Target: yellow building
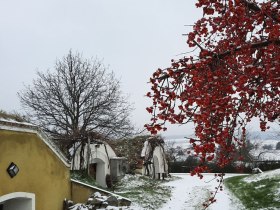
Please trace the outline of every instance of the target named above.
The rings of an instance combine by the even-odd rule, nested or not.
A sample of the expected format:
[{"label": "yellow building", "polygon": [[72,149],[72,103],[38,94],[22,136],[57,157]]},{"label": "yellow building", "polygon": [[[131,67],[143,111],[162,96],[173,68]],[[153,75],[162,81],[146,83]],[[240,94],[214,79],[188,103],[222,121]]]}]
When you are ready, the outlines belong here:
[{"label": "yellow building", "polygon": [[61,154],[59,151],[37,127],[30,124],[1,120],[0,121],[0,210],[63,210],[63,199],[71,199],[71,185],[69,168],[70,166],[66,159]]},{"label": "yellow building", "polygon": [[[6,120],[0,117],[0,210],[64,210],[64,200],[71,200],[75,203],[79,202],[87,202],[88,198],[95,192],[99,192],[104,195],[109,195],[111,193],[75,180],[70,180],[70,165],[67,159],[62,155],[60,151],[38,127],[34,125],[26,123],[22,123],[11,120]],[[120,196],[114,195],[118,197],[120,205],[130,205],[131,201]]]}]

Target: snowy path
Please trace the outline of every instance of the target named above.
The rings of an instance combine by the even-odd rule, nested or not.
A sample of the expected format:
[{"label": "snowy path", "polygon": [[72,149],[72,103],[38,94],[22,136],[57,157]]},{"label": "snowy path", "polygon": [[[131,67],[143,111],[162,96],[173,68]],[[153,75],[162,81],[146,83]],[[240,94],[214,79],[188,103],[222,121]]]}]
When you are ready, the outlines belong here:
[{"label": "snowy path", "polygon": [[[215,187],[217,186],[217,182],[215,180],[211,181],[214,177],[213,174],[208,174],[204,176],[203,180],[201,180],[195,176],[191,176],[188,174],[175,174],[173,175],[182,178],[177,180],[166,183],[165,185],[173,187],[173,193],[170,201],[165,204],[160,210],[197,210],[202,209],[201,205],[210,195],[210,191],[214,191]],[[239,210],[243,209],[242,205],[241,205],[236,198],[232,198],[232,195],[226,190],[219,192],[216,197],[217,202],[212,205],[207,209],[212,210]],[[227,177],[235,176],[234,174],[229,174],[225,176]]]}]

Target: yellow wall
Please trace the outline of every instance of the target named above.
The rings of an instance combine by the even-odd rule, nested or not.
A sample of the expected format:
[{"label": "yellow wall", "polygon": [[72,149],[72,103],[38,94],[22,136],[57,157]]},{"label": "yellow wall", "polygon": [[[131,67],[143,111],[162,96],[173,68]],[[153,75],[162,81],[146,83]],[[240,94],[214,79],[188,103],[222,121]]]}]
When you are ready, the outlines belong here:
[{"label": "yellow wall", "polygon": [[[103,190],[99,188],[75,181],[73,181],[71,182],[72,188],[72,200],[76,203],[85,203],[87,202],[89,197],[94,193],[97,192],[101,193],[101,195],[110,196],[112,195],[117,196],[114,194],[105,190]],[[129,199],[119,196],[116,197],[118,197],[119,205],[122,206],[130,206],[131,202]]]},{"label": "yellow wall", "polygon": [[[35,194],[36,210],[62,210],[64,198],[71,199],[71,193],[70,174],[69,169],[54,153],[36,134],[23,132],[0,130],[0,196],[14,192],[27,192]],[[11,162],[14,162],[19,168],[19,173],[13,178],[10,177],[6,170]]]},{"label": "yellow wall", "polygon": [[89,197],[96,191],[89,187],[81,185],[81,184],[76,183],[72,182],[72,200],[76,203],[86,203]]}]

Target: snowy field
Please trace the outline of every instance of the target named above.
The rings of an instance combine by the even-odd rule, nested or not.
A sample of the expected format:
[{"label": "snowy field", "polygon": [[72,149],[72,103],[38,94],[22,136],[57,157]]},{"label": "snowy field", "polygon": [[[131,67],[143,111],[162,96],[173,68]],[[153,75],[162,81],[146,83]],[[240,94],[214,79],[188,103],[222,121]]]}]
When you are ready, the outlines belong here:
[{"label": "snowy field", "polygon": [[[172,196],[168,202],[158,210],[201,210],[203,209],[202,205],[206,200],[210,198],[210,192],[214,191],[218,184],[214,178],[214,174],[204,174],[204,178],[202,180],[195,176],[191,176],[188,174],[175,174],[171,174],[180,178],[174,181],[168,182],[163,185],[172,187]],[[240,203],[238,199],[226,189],[219,192],[216,197],[217,201],[208,208],[208,210],[245,210],[244,206]],[[128,209],[137,210],[143,210],[142,208],[134,204]],[[238,174],[226,174],[225,178],[235,176]],[[242,175],[241,173],[237,175]]]},{"label": "snowy field", "polygon": [[[218,183],[215,181],[216,179],[213,180],[214,176],[213,174],[204,174],[204,178],[201,180],[195,176],[191,176],[188,174],[172,174],[181,178],[172,182],[165,183],[173,188],[173,193],[171,198],[169,202],[160,209],[165,210],[171,210],[169,209],[178,210],[197,210],[202,209],[202,203],[210,197],[210,192],[214,191]],[[215,210],[235,210],[240,209],[238,210],[245,209],[240,202],[226,189],[219,192],[216,197],[217,202],[211,205],[208,209]],[[227,174],[224,178],[235,176],[237,176],[233,174]]]},{"label": "snowy field", "polygon": [[[139,207],[144,203],[132,202],[132,206],[122,207],[117,207],[109,206],[106,208],[102,208],[102,210],[146,210],[150,209],[155,210],[204,210],[202,204],[210,198],[212,192],[214,192],[218,184],[213,174],[202,174],[205,176],[202,180],[195,176],[191,176],[188,174],[170,174],[174,177],[179,177],[172,180],[174,181],[164,182],[160,183],[160,185],[164,185],[170,187],[172,192],[170,199],[166,200],[161,200],[157,197],[155,195],[150,198],[146,198],[150,204],[149,207]],[[247,210],[236,197],[225,188],[224,190],[219,192],[216,196],[217,202],[211,205],[207,210]],[[258,174],[252,175],[243,179],[243,181],[250,183],[255,182],[262,180],[272,180],[280,176],[280,169],[278,169]],[[255,209],[259,209],[266,210],[271,209],[275,210],[278,209],[277,205],[273,204],[272,207],[252,208]],[[225,177],[226,178],[243,175],[245,174],[226,174]],[[88,210],[88,208],[73,208],[76,210]],[[159,202],[164,203],[161,207],[156,207]],[[276,189],[276,194],[280,192],[280,188]],[[256,185],[255,189],[260,187]],[[270,191],[267,193],[271,193]]]}]

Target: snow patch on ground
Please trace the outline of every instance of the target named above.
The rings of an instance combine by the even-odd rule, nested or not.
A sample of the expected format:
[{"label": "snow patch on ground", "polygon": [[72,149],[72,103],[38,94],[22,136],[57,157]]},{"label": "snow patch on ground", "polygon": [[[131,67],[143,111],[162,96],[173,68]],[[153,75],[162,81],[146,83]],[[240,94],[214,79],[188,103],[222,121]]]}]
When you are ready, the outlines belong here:
[{"label": "snow patch on ground", "polygon": [[[170,187],[172,192],[172,196],[166,202],[162,207],[158,208],[158,210],[199,210],[203,209],[202,205],[206,200],[210,198],[212,191],[213,193],[218,185],[214,174],[203,174],[204,178],[200,179],[196,176],[192,176],[188,174],[172,174],[172,176],[179,177],[173,181],[161,183],[165,186]],[[215,198],[218,201],[214,203],[206,210],[247,210],[236,197],[225,187],[223,191],[219,191]],[[159,200],[155,197],[149,198],[150,202],[150,205],[145,207],[146,208],[140,207],[141,203],[132,202],[131,207],[116,207],[110,206],[102,209],[123,210],[141,210],[156,209],[154,204],[160,202],[164,202]],[[280,169],[276,170],[253,175],[245,178],[248,182],[257,181],[264,178],[274,177],[280,175]],[[126,179],[127,184],[124,190],[128,189],[136,185],[140,187],[144,180],[138,179],[132,180],[129,176]],[[226,174],[225,177],[226,178],[245,174]],[[280,193],[280,189],[278,189],[278,193]],[[265,210],[265,208],[261,210]]]},{"label": "snow patch on ground", "polygon": [[143,184],[143,180],[140,179],[141,176],[137,174],[135,175],[126,174],[122,179],[121,181],[124,183],[126,183],[125,185],[125,189],[131,189],[133,187],[142,186]]},{"label": "snow patch on ground", "polygon": [[[217,186],[216,178],[213,181],[214,175],[212,174],[204,174],[204,178],[202,180],[195,176],[191,176],[188,174],[176,174],[175,176],[182,178],[171,182],[165,183],[166,186],[171,186],[173,193],[168,203],[166,203],[160,210],[193,210],[203,209],[202,205],[211,195],[210,193],[214,191]],[[210,210],[240,210],[245,209],[238,199],[233,196],[227,189],[219,192],[216,196],[217,201],[208,208]],[[226,174],[225,178],[233,176],[237,176],[232,174]]]},{"label": "snow patch on ground", "polygon": [[278,198],[274,199],[278,202],[280,202],[280,188],[278,188],[275,193],[279,195]]},{"label": "snow patch on ground", "polygon": [[268,171],[261,173],[250,176],[243,179],[243,181],[247,182],[247,183],[260,181],[260,180],[264,179],[268,179],[278,176],[276,177],[280,177],[280,169],[275,170],[269,171]]}]

